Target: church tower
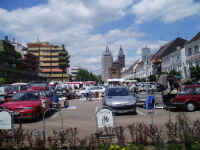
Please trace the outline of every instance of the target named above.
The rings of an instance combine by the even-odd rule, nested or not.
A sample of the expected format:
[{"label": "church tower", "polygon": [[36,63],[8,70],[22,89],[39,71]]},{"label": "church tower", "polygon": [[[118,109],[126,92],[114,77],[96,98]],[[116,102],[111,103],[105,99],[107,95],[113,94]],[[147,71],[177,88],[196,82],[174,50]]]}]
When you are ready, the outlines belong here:
[{"label": "church tower", "polygon": [[118,62],[120,65],[120,66],[122,70],[125,66],[125,56],[121,45],[120,44],[120,49],[118,55]]},{"label": "church tower", "polygon": [[102,59],[102,79],[105,83],[107,80],[108,78],[109,80],[109,70],[112,66],[113,62],[113,57],[111,52],[110,51],[108,46],[106,46],[106,50],[103,52]]}]

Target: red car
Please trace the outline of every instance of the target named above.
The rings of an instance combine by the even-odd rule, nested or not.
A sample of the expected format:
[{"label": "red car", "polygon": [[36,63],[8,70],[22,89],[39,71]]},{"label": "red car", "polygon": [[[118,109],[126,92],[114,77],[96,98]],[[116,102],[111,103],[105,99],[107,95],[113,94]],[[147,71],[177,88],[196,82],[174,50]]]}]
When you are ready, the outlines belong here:
[{"label": "red car", "polygon": [[17,93],[11,97],[11,101],[4,103],[1,106],[0,104],[1,108],[16,112],[14,114],[16,115],[15,118],[26,119],[32,119],[36,120],[42,117],[44,112],[53,105],[50,99],[48,98],[47,97],[45,92],[43,91],[26,91],[24,92],[19,92]]},{"label": "red car", "polygon": [[183,87],[181,91],[172,101],[173,106],[184,108],[188,111],[194,111],[198,108],[200,107],[200,84],[195,84],[191,85],[187,85]]}]

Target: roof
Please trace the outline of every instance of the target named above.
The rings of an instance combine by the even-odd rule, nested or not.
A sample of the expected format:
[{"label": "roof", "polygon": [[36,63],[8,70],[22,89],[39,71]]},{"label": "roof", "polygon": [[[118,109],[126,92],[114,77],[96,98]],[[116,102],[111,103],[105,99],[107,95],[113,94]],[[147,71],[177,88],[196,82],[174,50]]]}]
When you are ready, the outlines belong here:
[{"label": "roof", "polygon": [[112,56],[112,53],[110,51],[108,46],[106,46],[106,49],[103,53],[104,56]]},{"label": "roof", "polygon": [[177,38],[171,42],[170,43],[166,48],[161,55],[161,58],[164,57],[177,50],[178,46],[181,50],[187,42],[188,41],[182,38],[179,37]]},{"label": "roof", "polygon": [[188,41],[182,38],[179,37],[174,40],[168,43],[167,43],[161,47],[160,48],[152,57],[152,60],[155,64],[155,62],[160,61],[158,62],[162,61],[162,58],[177,50],[178,46],[181,50],[187,42]]},{"label": "roof", "polygon": [[165,50],[169,45],[171,43],[167,43],[162,46],[160,48],[152,57],[152,60],[159,59],[161,58],[161,56]]},{"label": "roof", "polygon": [[137,59],[128,69],[128,70],[132,70],[133,66],[134,67],[139,63],[140,59]]},{"label": "roof", "polygon": [[27,44],[28,48],[38,48],[43,47],[50,48],[54,48],[59,47],[59,46],[51,44],[47,42],[39,42],[35,43],[29,43]]},{"label": "roof", "polygon": [[199,39],[200,39],[200,32],[196,34],[188,43],[190,43]]}]

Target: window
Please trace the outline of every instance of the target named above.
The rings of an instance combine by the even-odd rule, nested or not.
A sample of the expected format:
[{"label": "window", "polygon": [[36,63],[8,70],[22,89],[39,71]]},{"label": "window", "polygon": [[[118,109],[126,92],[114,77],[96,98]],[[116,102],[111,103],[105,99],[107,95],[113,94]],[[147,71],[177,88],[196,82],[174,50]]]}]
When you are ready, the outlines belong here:
[{"label": "window", "polygon": [[196,87],[194,91],[194,94],[198,94],[199,96],[200,92],[200,87]]},{"label": "window", "polygon": [[129,95],[129,91],[127,89],[123,88],[110,88],[108,91],[108,96],[128,96]]},{"label": "window", "polygon": [[181,90],[180,94],[184,94],[183,95],[187,94],[191,94],[193,90],[192,88],[185,88]]},{"label": "window", "polygon": [[199,53],[199,46],[197,44],[194,48],[195,53]]},{"label": "window", "polygon": [[13,100],[11,101],[26,101],[24,100],[29,101],[38,100],[38,93],[34,92],[28,92],[22,93],[24,92],[21,92],[17,93],[14,95],[13,96],[11,99]]},{"label": "window", "polygon": [[189,57],[192,53],[192,49],[190,47],[188,50],[188,55]]}]

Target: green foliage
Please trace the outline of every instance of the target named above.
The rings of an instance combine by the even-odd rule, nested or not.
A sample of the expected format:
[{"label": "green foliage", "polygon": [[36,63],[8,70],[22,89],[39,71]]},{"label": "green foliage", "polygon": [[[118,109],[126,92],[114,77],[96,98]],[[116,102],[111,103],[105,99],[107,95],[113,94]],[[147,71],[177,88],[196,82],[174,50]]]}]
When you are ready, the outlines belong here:
[{"label": "green foliage", "polygon": [[155,82],[156,80],[156,75],[150,75],[148,78],[149,82]]},{"label": "green foliage", "polygon": [[82,69],[80,69],[77,74],[76,77],[76,79],[74,80],[79,81],[93,81],[100,82],[101,81],[100,76],[96,76],[96,75],[92,73],[87,71],[88,70]]},{"label": "green foliage", "polygon": [[67,49],[66,51],[63,45],[63,49],[59,54],[59,68],[63,70],[65,73],[66,67],[67,69],[70,65],[69,66],[70,60],[69,62],[70,56],[70,54],[69,56]]},{"label": "green foliage", "polygon": [[171,70],[169,74],[177,78],[178,79],[182,78],[181,77],[181,73],[174,70]]},{"label": "green foliage", "polygon": [[0,84],[4,84],[5,82],[5,78],[0,77]]},{"label": "green foliage", "polygon": [[18,54],[18,52],[14,50],[14,47],[9,45],[10,44],[5,44],[3,47],[3,51],[0,51],[0,61],[1,65],[7,65],[11,66],[16,65],[17,68],[18,66],[21,62],[20,63],[21,56],[19,52]]},{"label": "green foliage", "polygon": [[181,144],[173,143],[169,143],[167,149],[168,150],[183,150],[183,145]]},{"label": "green foliage", "polygon": [[122,150],[144,150],[145,149],[143,145],[137,144],[131,144],[126,147],[122,148]]},{"label": "green foliage", "polygon": [[134,80],[138,80],[136,81],[140,82],[140,78],[134,78]]},{"label": "green foliage", "polygon": [[141,82],[145,82],[146,80],[146,78],[141,78],[140,80]]},{"label": "green foliage", "polygon": [[194,66],[190,68],[190,77],[195,81],[199,80],[200,78],[200,66],[196,65],[198,66]]}]

